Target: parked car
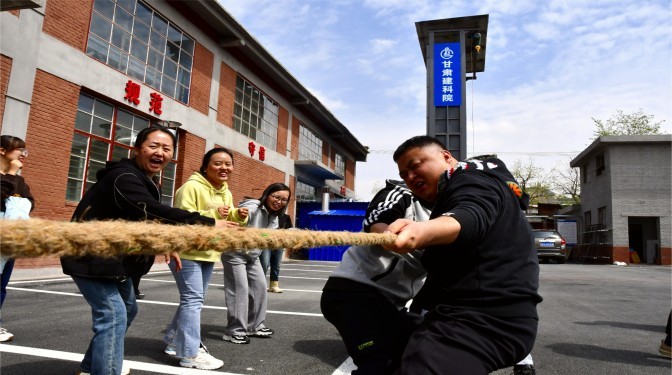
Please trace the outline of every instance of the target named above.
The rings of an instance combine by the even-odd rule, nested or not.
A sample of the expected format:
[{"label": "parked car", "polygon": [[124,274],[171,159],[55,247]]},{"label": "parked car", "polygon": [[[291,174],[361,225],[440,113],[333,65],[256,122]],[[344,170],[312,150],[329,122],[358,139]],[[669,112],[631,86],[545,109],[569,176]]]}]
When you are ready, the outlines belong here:
[{"label": "parked car", "polygon": [[533,233],[535,241],[535,244],[540,262],[550,259],[554,259],[558,264],[564,264],[567,257],[566,242],[562,237],[558,231],[552,230],[534,230]]}]

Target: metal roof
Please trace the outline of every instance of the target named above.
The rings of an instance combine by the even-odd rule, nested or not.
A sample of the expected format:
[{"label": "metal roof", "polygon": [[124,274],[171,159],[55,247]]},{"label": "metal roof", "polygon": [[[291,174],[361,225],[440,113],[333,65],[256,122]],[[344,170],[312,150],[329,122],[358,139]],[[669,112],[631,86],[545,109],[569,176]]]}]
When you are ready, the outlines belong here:
[{"label": "metal roof", "polygon": [[366,161],[366,157],[369,152],[367,147],[363,145],[350,132],[331,112],[294,77],[250,34],[215,0],[195,0],[191,1],[173,0],[166,1],[178,10],[203,21],[197,25],[221,47],[246,66],[282,95],[289,99],[290,103],[296,107],[323,129],[328,136],[342,148],[350,152],[356,161]]},{"label": "metal roof", "polygon": [[[489,15],[481,15],[416,22],[416,28],[421,50],[425,62],[428,60],[426,55],[430,32],[434,32],[434,43],[451,43],[460,41],[459,31],[465,31],[482,34],[480,43],[481,49],[480,53],[468,53],[466,57],[466,73],[480,72],[484,71],[487,46],[487,31]],[[474,51],[474,47],[468,44],[473,44],[473,39],[468,39],[465,48],[466,51]]]}]

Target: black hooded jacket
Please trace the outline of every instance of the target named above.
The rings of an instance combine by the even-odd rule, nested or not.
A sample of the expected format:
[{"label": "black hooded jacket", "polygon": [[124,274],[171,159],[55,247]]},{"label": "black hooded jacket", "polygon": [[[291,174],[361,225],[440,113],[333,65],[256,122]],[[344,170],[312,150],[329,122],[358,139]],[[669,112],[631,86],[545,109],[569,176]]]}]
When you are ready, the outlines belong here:
[{"label": "black hooded jacket", "polygon": [[[156,184],[137,165],[133,159],[123,159],[119,161],[109,161],[105,168],[97,172],[97,182],[87,191],[74,212],[72,221],[111,220],[143,221],[147,220],[156,221],[167,224],[195,224],[214,225],[215,220],[196,213],[162,204],[160,191]],[[129,256],[110,258],[105,258],[94,256],[62,257],[61,262],[64,274],[85,277],[120,279],[130,276],[137,270],[146,268],[144,262],[147,257],[143,256]]]},{"label": "black hooded jacket", "polygon": [[461,229],[457,239],[449,245],[440,245],[427,247],[421,262],[428,272],[426,283],[416,299],[422,308],[429,310],[438,305],[448,305],[460,308],[475,310],[497,316],[508,317],[537,318],[536,305],[543,299],[538,295],[539,275],[538,261],[531,228],[523,211],[527,206],[529,198],[520,188],[502,160],[492,158],[484,160],[470,160],[460,163],[452,170],[445,173],[439,181],[439,195],[435,206],[432,211],[432,217],[451,216],[460,223]]}]

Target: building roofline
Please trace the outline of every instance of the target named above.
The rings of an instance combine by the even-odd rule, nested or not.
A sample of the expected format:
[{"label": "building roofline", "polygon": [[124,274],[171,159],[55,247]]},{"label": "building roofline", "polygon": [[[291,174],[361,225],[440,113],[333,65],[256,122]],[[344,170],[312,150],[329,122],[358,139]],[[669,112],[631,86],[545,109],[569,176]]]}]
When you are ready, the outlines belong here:
[{"label": "building roofline", "polygon": [[242,55],[254,64],[285,91],[291,104],[295,106],[301,106],[302,111],[316,119],[326,131],[328,136],[339,140],[339,145],[350,152],[356,161],[366,161],[368,150],[332,113],[269,53],[243,26],[215,0],[195,0],[189,1],[167,0],[170,4],[176,7],[185,7],[192,11],[206,22],[211,36],[224,49],[236,56]]},{"label": "building roofline", "polygon": [[468,38],[464,51],[469,51],[466,56],[465,73],[483,72],[485,68],[485,60],[487,48],[487,39],[489,16],[488,14],[480,15],[432,20],[416,22],[416,30],[420,47],[425,63],[427,65],[427,48],[430,42],[430,33],[435,33],[435,38],[434,43],[460,42],[459,31],[467,31],[471,33],[480,33],[479,46],[482,48],[480,53],[473,54],[474,46],[474,39]]},{"label": "building roofline", "polygon": [[609,136],[601,136],[597,138],[585,149],[570,161],[570,168],[578,167],[582,162],[582,161],[595,151],[603,147],[603,145],[614,144],[631,144],[638,143],[636,144],[659,143],[672,143],[672,134],[662,134],[660,135],[631,135]]}]

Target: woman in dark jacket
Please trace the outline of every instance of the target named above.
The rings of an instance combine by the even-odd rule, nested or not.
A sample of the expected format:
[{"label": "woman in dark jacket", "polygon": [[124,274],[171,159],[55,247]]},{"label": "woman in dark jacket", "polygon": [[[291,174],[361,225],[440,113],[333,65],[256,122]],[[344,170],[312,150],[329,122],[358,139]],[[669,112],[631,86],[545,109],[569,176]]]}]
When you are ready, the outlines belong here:
[{"label": "woman in dark jacket", "polygon": [[[107,167],[96,173],[97,181],[86,193],[75,210],[73,221],[102,220],[157,221],[169,224],[200,224],[221,227],[238,225],[206,217],[184,210],[161,204],[160,191],[154,180],[172,158],[175,146],[175,137],[167,128],[151,127],[142,130],[137,136],[134,147],[135,158],[106,163]],[[94,334],[80,367],[80,373],[103,374],[129,373],[126,369],[122,372],[125,333],[137,313],[137,304],[130,276],[132,269],[138,267],[138,258],[129,256],[114,258],[104,258],[92,256],[78,257],[63,257],[61,261],[64,273],[70,275],[92,309],[93,330]],[[179,256],[174,252],[170,256],[180,268]]]},{"label": "woman in dark jacket", "polygon": [[[1,192],[0,203],[0,217],[5,219],[12,218],[28,218],[28,214],[34,207],[34,200],[32,194],[28,185],[20,174],[23,166],[23,161],[28,156],[28,151],[25,147],[25,142],[20,138],[8,135],[2,135],[0,138],[0,188]],[[2,257],[0,268],[1,277],[0,294],[0,306],[1,308],[6,296],[6,289],[12,273],[15,259]],[[0,342],[4,342],[11,341],[15,336],[4,328],[0,327]],[[10,214],[11,209],[8,210],[8,203],[11,199],[15,203],[13,208],[15,212]]]}]

